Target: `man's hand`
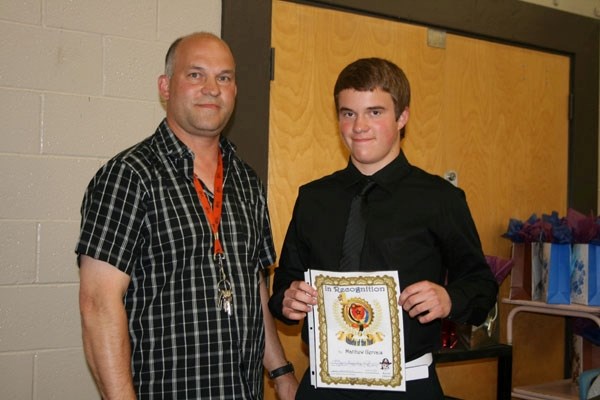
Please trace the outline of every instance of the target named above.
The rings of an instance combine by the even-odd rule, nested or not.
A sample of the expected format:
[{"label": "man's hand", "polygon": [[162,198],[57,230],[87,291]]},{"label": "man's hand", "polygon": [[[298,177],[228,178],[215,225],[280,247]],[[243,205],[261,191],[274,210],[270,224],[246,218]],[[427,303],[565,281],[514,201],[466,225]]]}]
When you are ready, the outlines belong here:
[{"label": "man's hand", "polygon": [[300,320],[305,318],[306,314],[312,310],[312,306],[317,305],[316,297],[318,292],[311,286],[303,281],[294,281],[284,293],[284,298],[282,304],[282,312],[285,317],[291,320]]},{"label": "man's hand", "polygon": [[427,323],[439,318],[444,318],[448,316],[451,310],[452,304],[449,295],[444,287],[433,283],[429,281],[420,281],[405,288],[401,293],[399,300],[399,304],[409,314],[411,318],[417,317],[420,323]]}]

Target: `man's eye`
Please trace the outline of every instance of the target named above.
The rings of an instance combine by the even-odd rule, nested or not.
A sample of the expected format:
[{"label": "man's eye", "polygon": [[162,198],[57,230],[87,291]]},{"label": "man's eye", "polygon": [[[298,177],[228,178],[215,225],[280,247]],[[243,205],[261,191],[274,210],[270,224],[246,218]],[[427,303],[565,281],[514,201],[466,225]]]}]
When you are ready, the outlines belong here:
[{"label": "man's eye", "polygon": [[220,76],[218,79],[220,82],[227,83],[232,81],[232,77],[230,76]]}]

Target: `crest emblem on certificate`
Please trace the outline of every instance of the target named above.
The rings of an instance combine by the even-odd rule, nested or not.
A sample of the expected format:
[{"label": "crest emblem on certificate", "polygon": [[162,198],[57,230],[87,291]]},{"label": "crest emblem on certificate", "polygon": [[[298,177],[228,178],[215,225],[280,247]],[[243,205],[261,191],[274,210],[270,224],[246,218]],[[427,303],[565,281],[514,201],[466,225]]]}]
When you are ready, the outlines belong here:
[{"label": "crest emblem on certificate", "polygon": [[344,324],[339,324],[348,327],[347,331],[341,330],[337,335],[339,340],[343,340],[348,344],[354,346],[368,346],[383,340],[384,334],[380,332],[372,332],[372,328],[376,328],[377,316],[373,306],[365,299],[360,297],[355,297],[347,298],[346,293],[341,293],[338,297],[340,310],[340,314]]}]

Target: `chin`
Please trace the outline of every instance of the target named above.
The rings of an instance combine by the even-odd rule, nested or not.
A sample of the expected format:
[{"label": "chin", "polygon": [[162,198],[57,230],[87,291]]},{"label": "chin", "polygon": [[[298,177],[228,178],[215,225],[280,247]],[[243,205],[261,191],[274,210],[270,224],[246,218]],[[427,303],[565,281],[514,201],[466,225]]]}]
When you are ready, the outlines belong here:
[{"label": "chin", "polygon": [[378,160],[374,157],[364,154],[360,154],[352,153],[352,158],[356,161],[362,164],[369,164],[376,163]]}]

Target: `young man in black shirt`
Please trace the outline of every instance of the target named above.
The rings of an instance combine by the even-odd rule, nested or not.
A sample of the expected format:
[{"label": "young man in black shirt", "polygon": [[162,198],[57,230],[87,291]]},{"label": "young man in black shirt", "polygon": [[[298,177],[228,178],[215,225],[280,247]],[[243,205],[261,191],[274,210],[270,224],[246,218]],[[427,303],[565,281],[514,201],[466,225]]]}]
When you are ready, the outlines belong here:
[{"label": "young man in black shirt", "polygon": [[[428,378],[407,381],[405,392],[332,389],[316,389],[310,385],[309,373],[305,374],[295,399],[404,399],[433,400],[442,399],[443,395],[430,354],[441,346],[441,318],[449,318],[458,322],[481,324],[496,301],[498,287],[482,252],[480,241],[463,192],[440,177],[429,174],[409,163],[402,150],[404,129],[409,117],[410,89],[408,80],[400,68],[387,60],[372,58],[357,60],[346,67],[338,77],[334,91],[340,134],[351,154],[347,168],[301,186],[284,243],[279,266],[276,270],[270,309],[275,316],[286,323],[296,323],[304,318],[316,303],[317,291],[304,281],[304,271],[309,268],[332,271],[347,270],[363,271],[398,270],[401,289],[398,305],[403,308],[404,350],[406,363],[416,359],[428,360]],[[366,194],[366,204],[364,236],[358,258],[348,267],[342,267],[343,241],[352,198],[364,188],[366,182],[374,182]],[[307,338],[305,325],[302,338]]]}]

